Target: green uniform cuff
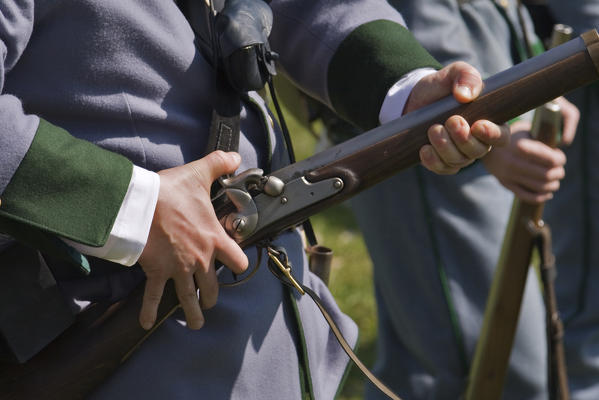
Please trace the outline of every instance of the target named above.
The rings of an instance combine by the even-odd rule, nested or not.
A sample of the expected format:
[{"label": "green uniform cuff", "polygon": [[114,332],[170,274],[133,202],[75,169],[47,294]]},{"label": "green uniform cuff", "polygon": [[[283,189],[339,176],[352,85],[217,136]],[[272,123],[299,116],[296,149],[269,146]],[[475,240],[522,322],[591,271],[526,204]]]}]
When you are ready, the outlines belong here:
[{"label": "green uniform cuff", "polygon": [[328,90],[332,105],[338,114],[365,130],[379,125],[378,115],[384,99],[388,91],[403,75],[417,68],[429,67],[440,69],[441,65],[420,45],[409,31],[400,24],[386,20],[376,20],[360,26],[347,36],[341,44],[332,59],[328,71]]},{"label": "green uniform cuff", "polygon": [[[128,188],[132,172],[132,164],[127,158],[103,149],[87,141],[74,138],[64,130],[41,119],[33,141],[28,151],[1,197],[0,212],[0,230],[18,239],[23,239],[25,232],[38,229],[46,233],[57,235],[91,246],[101,246],[105,244]],[[35,238],[28,242],[35,247]]]}]

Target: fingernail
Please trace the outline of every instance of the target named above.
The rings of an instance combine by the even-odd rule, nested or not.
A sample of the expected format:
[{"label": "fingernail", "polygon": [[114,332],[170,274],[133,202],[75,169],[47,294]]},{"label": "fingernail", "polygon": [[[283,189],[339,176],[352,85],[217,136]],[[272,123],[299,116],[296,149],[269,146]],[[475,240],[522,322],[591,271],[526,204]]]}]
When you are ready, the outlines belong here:
[{"label": "fingernail", "polygon": [[148,330],[150,330],[151,329],[153,325],[153,321],[143,321],[141,324],[143,329]]},{"label": "fingernail", "polygon": [[202,328],[205,322],[205,320],[201,319],[195,319],[197,320],[190,321],[189,326],[190,329],[194,330],[198,330]]},{"label": "fingernail", "polygon": [[463,85],[458,85],[457,87],[456,85],[455,91],[460,94],[460,96],[470,99],[472,98],[472,91],[470,87]]},{"label": "fingernail", "polygon": [[425,160],[430,160],[432,156],[432,150],[429,148],[431,147],[424,147],[422,150],[422,155]]}]

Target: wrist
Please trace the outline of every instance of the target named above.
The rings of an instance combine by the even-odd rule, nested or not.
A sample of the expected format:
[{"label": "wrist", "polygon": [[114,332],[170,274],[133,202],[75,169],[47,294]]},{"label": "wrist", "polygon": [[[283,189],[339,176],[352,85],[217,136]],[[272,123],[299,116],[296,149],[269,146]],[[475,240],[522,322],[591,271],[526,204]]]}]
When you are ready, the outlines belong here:
[{"label": "wrist", "polygon": [[415,85],[424,77],[436,72],[436,70],[432,68],[419,68],[405,75],[389,89],[384,100],[379,113],[379,120],[381,124],[384,124],[402,116],[406,104],[410,94]]},{"label": "wrist", "polygon": [[109,237],[104,246],[98,247],[87,246],[67,239],[62,239],[67,243],[82,253],[104,259],[124,265],[130,266],[137,262],[147,242],[160,188],[160,179],[158,174],[139,167],[134,166],[128,189],[111,230]]}]

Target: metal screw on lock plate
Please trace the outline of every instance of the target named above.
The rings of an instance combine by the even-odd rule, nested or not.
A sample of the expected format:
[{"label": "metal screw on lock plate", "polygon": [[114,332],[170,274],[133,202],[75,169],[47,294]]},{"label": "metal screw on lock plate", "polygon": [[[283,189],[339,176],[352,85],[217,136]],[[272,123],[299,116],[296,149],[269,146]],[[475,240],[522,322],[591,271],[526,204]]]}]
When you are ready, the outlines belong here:
[{"label": "metal screw on lock plate", "polygon": [[245,227],[247,222],[245,218],[237,218],[233,221],[232,225],[233,229],[237,232],[241,233]]}]

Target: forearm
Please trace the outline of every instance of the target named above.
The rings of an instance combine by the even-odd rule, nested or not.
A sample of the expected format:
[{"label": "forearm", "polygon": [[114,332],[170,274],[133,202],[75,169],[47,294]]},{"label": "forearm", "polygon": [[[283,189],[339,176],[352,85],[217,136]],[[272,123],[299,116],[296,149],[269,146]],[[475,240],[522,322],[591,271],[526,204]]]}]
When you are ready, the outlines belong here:
[{"label": "forearm", "polygon": [[65,131],[41,119],[32,142],[1,195],[2,203],[0,207],[0,232],[38,248],[39,231],[44,235],[64,237],[91,246],[101,246],[106,243],[130,182],[132,167],[131,162],[124,157],[100,148],[92,143],[74,138]]},{"label": "forearm", "polygon": [[55,236],[62,236],[94,246],[103,245],[107,238],[126,190],[131,173],[131,163],[123,157],[99,148],[91,143],[76,139],[66,132],[35,115],[27,114],[20,99],[5,91],[7,75],[17,65],[27,48],[33,31],[34,13],[34,2],[29,0],[16,1],[8,0],[0,3],[0,146],[2,153],[0,160],[0,232],[36,247],[41,246],[39,239]]},{"label": "forearm", "polygon": [[406,103],[411,92],[414,87],[420,79],[435,72],[435,70],[431,68],[422,68],[413,71],[405,75],[390,88],[384,100],[379,113],[379,120],[381,124],[384,124],[402,116]]}]

